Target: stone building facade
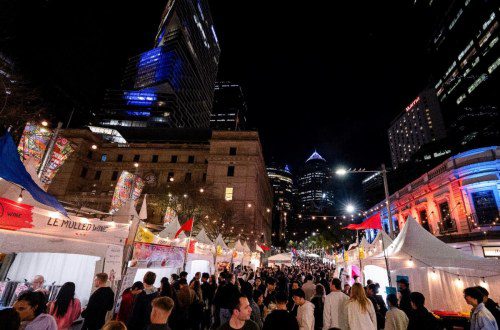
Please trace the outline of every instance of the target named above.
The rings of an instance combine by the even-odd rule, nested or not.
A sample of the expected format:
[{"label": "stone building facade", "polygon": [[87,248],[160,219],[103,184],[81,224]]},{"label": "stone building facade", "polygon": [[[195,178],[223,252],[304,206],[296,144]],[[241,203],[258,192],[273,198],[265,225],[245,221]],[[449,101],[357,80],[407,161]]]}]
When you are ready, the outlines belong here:
[{"label": "stone building facade", "polygon": [[267,175],[258,132],[248,131],[221,131],[199,130],[192,135],[189,130],[177,132],[187,132],[165,141],[145,143],[112,143],[87,129],[70,129],[62,131],[62,135],[71,140],[77,150],[71,155],[55,177],[48,191],[64,202],[85,206],[105,212],[109,211],[116,183],[123,170],[138,174],[146,181],[145,192],[152,187],[166,184],[173,181],[182,182],[199,183],[201,187],[210,187],[213,196],[232,203],[236,214],[234,226],[244,230],[247,236],[259,241],[270,243],[271,229],[272,190]]},{"label": "stone building facade", "polygon": [[[406,220],[410,215],[414,218],[427,230],[444,241],[471,254],[488,257],[500,257],[500,147],[494,146],[466,151],[451,157],[433,169],[407,185],[395,193],[390,197],[392,218],[396,226],[402,228]],[[384,204],[380,202],[369,211],[376,212],[381,212],[383,227],[388,231],[387,215]]]}]

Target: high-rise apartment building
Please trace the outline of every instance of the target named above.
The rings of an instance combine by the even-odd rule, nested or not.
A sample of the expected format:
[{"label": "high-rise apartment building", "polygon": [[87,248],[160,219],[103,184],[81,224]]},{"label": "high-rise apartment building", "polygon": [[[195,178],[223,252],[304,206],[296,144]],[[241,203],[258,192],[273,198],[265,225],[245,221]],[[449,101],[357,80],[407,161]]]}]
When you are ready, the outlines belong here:
[{"label": "high-rise apartment building", "polygon": [[164,10],[155,40],[155,48],[131,58],[126,67],[122,83],[123,90],[115,91],[108,91],[105,97],[102,113],[98,116],[100,125],[120,127],[165,127],[188,128],[208,128],[210,123],[210,115],[212,107],[215,80],[217,72],[220,50],[207,1],[169,0]]},{"label": "high-rise apartment building", "polygon": [[439,140],[445,137],[446,133],[444,125],[438,100],[433,90],[425,90],[416,97],[392,123],[388,131],[388,135],[392,162],[393,167],[396,168],[401,164],[410,161],[412,155],[418,151],[422,146],[433,141]]},{"label": "high-rise apartment building", "polygon": [[230,82],[217,82],[215,85],[215,90],[213,106],[210,122],[210,128],[218,130],[245,130],[246,126],[246,122],[247,106],[241,85]]}]

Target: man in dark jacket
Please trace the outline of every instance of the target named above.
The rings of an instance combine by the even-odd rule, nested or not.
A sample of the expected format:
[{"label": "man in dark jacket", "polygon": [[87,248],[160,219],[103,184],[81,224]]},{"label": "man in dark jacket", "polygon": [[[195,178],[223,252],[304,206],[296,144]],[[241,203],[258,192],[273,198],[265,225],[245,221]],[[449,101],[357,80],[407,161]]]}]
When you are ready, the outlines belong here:
[{"label": "man in dark jacket", "polygon": [[100,273],[95,276],[94,285],[97,288],[90,297],[87,306],[80,315],[85,319],[81,330],[96,330],[101,328],[105,322],[106,313],[113,308],[114,300],[114,294],[111,288],[107,287],[106,284],[109,276],[105,273]]},{"label": "man in dark jacket", "polygon": [[228,322],[231,317],[232,313],[232,304],[235,300],[240,294],[238,288],[235,284],[236,280],[234,274],[228,273],[225,283],[220,286],[219,287],[215,295],[213,303],[220,310],[219,314],[220,320],[220,325]]},{"label": "man in dark jacket", "polygon": [[287,306],[288,298],[285,293],[280,292],[276,294],[276,298],[277,308],[270,313],[266,318],[264,323],[263,330],[283,329],[290,330],[298,330],[299,326],[296,317],[292,316],[287,310]]},{"label": "man in dark jacket", "polygon": [[409,288],[409,284],[407,279],[405,278],[401,278],[397,281],[398,285],[398,291],[399,291],[401,295],[400,302],[398,307],[407,314],[408,318],[409,317],[411,312],[412,312],[412,307],[410,299],[410,296],[411,292]]},{"label": "man in dark jacket", "polygon": [[438,329],[438,323],[436,319],[424,306],[425,298],[423,294],[419,292],[412,292],[410,295],[410,300],[412,308],[412,311],[410,312],[408,330],[419,330],[423,329],[428,330],[433,330]]},{"label": "man in dark jacket", "polygon": [[375,309],[377,321],[377,329],[384,329],[385,325],[385,317],[387,310],[385,303],[383,300],[382,296],[378,295],[378,291],[379,285],[372,283],[367,286],[367,296],[372,303]]},{"label": "man in dark jacket", "polygon": [[159,296],[159,292],[154,286],[156,278],[156,273],[149,271],[144,275],[143,280],[144,290],[137,295],[132,312],[132,313],[128,322],[127,327],[130,330],[142,330],[146,329],[150,323],[150,316],[152,308],[151,303],[153,300]]}]

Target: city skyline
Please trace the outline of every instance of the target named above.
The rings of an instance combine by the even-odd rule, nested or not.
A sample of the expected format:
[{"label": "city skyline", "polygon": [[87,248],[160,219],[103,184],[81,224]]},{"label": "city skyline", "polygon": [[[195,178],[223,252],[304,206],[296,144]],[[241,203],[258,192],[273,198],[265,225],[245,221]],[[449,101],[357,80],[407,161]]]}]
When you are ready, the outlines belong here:
[{"label": "city skyline", "polygon": [[[334,164],[341,163],[350,166],[374,166],[390,160],[386,133],[391,120],[425,85],[425,65],[423,37],[418,34],[420,12],[410,4],[394,4],[402,14],[396,17],[388,14],[387,5],[381,7],[369,4],[363,8],[345,4],[340,8],[306,8],[302,14],[299,8],[277,4],[270,5],[265,12],[249,3],[237,5],[227,2],[210,2],[215,29],[221,48],[218,81],[231,80],[242,85],[248,104],[248,128],[256,129],[260,132],[267,163],[273,158],[290,163],[293,168],[301,165],[303,157],[317,150]],[[30,73],[34,82],[51,91],[56,90],[62,97],[55,102],[56,112],[64,114],[63,121],[68,121],[68,106],[76,107],[77,112],[101,110],[106,88],[119,88],[122,73],[129,58],[154,46],[152,41],[157,32],[165,1],[157,1],[138,9],[128,6],[118,9],[114,3],[108,3],[96,14],[90,9],[74,12],[74,20],[66,15],[71,9],[71,5],[58,3],[38,4],[26,11],[14,7],[13,19],[25,14],[28,24],[20,28],[6,45],[18,51],[19,65],[23,70]],[[309,24],[293,33],[293,21],[282,22],[277,18],[282,15],[292,17],[298,15]],[[39,23],[39,10],[53,19],[35,32],[30,27]],[[407,38],[399,39],[394,43],[390,33],[396,26],[407,32]],[[308,35],[313,36],[304,51],[297,51],[293,44]],[[77,113],[70,124],[75,127],[84,123]],[[65,51],[65,56],[57,59],[63,66],[54,64],[51,58]],[[21,42],[27,36],[33,36],[29,45]],[[361,158],[356,150],[364,149],[367,153]],[[332,54],[328,40],[335,40]],[[116,15],[110,17],[105,14],[117,9]],[[262,24],[252,24],[257,15]],[[64,31],[58,28],[62,25],[66,26]],[[92,2],[88,8],[98,5]],[[382,48],[384,52],[374,52]]]}]

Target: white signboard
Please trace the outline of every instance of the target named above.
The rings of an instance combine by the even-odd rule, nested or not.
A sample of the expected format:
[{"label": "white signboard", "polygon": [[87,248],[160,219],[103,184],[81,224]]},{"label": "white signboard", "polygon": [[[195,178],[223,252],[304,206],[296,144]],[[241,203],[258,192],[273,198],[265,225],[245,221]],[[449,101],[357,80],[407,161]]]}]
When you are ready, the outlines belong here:
[{"label": "white signboard", "polygon": [[483,246],[483,250],[485,258],[486,257],[500,257],[500,246]]},{"label": "white signboard", "polygon": [[123,257],[123,246],[110,245],[107,250],[105,258],[104,268],[104,272],[107,273],[111,282],[121,279],[122,261]]}]

